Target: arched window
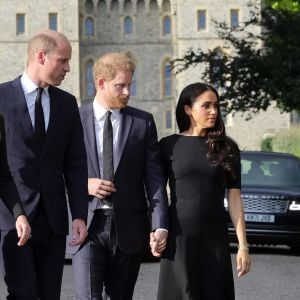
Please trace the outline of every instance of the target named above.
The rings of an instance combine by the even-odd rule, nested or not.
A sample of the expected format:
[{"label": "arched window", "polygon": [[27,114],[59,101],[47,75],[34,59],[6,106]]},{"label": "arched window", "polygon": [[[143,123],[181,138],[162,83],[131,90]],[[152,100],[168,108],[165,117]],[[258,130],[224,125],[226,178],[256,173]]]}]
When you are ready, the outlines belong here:
[{"label": "arched window", "polygon": [[107,7],[106,2],[105,0],[100,0],[98,3],[98,12],[102,14],[105,14],[106,12]]},{"label": "arched window", "polygon": [[95,93],[95,88],[93,76],[93,61],[89,61],[86,65],[86,97],[94,97]]},{"label": "arched window", "polygon": [[162,4],[162,8],[164,12],[169,12],[171,11],[171,7],[170,2],[169,0],[163,0]]},{"label": "arched window", "polygon": [[172,75],[171,66],[169,61],[165,61],[163,65],[163,96],[168,97],[168,96],[172,96]]},{"label": "arched window", "polygon": [[132,10],[132,4],[131,0],[125,0],[124,5],[124,12],[126,13],[130,13]]},{"label": "arched window", "polygon": [[137,12],[140,12],[144,10],[145,8],[145,4],[144,0],[138,0],[136,5],[137,7]]},{"label": "arched window", "polygon": [[158,5],[157,0],[150,0],[149,6],[150,8],[150,10],[158,10]]},{"label": "arched window", "polygon": [[92,18],[90,17],[88,17],[85,22],[85,32],[86,36],[93,36],[94,34],[94,22]]},{"label": "arched window", "polygon": [[170,16],[164,16],[163,19],[163,35],[166,35],[171,33],[171,20]]},{"label": "arched window", "polygon": [[87,0],[85,3],[85,9],[87,13],[92,13],[94,8],[93,1],[91,0]]},{"label": "arched window", "polygon": [[137,96],[137,79],[136,72],[134,72],[131,83],[130,95],[134,97]]},{"label": "arched window", "polygon": [[117,13],[118,9],[118,0],[111,0],[111,9],[112,11],[116,11]]},{"label": "arched window", "polygon": [[129,35],[127,34],[132,34],[133,32],[133,22],[131,17],[129,16],[128,16],[124,18],[124,34]]}]

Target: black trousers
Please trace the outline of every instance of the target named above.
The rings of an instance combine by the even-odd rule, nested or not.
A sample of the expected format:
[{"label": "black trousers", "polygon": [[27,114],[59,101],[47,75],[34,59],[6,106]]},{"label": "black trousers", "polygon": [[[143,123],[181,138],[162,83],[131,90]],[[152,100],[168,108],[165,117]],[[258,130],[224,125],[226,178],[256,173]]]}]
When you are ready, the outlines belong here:
[{"label": "black trousers", "polygon": [[96,210],[93,220],[89,228],[89,235],[86,242],[73,257],[73,274],[75,291],[77,300],[100,300],[104,299],[119,300],[131,300],[133,296],[134,288],[137,279],[141,261],[141,253],[128,254],[123,252],[118,246],[115,229],[114,218],[112,211]]},{"label": "black trousers", "polygon": [[9,294],[7,299],[26,300],[59,300],[60,296],[65,252],[66,240],[66,236],[57,236],[52,233],[41,200],[38,209],[31,225],[32,229],[32,235],[28,242],[22,247],[17,246],[18,239],[16,230],[9,231],[4,235],[2,231],[1,245],[4,265],[4,278],[7,285]]}]

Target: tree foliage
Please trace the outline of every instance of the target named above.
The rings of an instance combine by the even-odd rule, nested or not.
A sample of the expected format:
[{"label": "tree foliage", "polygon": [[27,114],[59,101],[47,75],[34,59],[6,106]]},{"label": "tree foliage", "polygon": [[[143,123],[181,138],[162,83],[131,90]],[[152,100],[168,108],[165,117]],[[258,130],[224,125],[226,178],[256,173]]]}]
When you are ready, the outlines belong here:
[{"label": "tree foliage", "polygon": [[267,0],[269,4],[262,11],[260,6],[253,6],[248,20],[236,28],[230,28],[227,23],[214,22],[221,41],[219,47],[205,51],[201,49],[190,49],[184,56],[173,61],[173,66],[176,72],[181,72],[191,67],[201,64],[205,66],[202,79],[214,84],[220,92],[221,104],[227,111],[239,111],[251,113],[267,109],[273,99],[283,111],[300,110],[300,14],[298,1],[286,0],[277,1]]},{"label": "tree foliage", "polygon": [[272,139],[271,144],[272,150],[278,152],[290,153],[295,155],[299,157],[300,158],[300,126],[296,126],[289,129],[286,129],[281,131]]}]

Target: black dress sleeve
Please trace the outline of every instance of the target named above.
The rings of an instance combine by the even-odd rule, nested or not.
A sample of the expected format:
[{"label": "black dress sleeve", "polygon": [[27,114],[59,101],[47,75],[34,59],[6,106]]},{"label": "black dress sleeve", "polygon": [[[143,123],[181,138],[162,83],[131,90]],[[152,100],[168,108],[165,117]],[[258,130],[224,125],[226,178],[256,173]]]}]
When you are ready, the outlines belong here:
[{"label": "black dress sleeve", "polygon": [[5,138],[4,121],[2,116],[0,114],[0,197],[1,199],[13,215],[15,219],[20,215],[25,215],[25,213],[19,197],[19,195],[15,184],[10,172],[7,160],[6,145]]}]

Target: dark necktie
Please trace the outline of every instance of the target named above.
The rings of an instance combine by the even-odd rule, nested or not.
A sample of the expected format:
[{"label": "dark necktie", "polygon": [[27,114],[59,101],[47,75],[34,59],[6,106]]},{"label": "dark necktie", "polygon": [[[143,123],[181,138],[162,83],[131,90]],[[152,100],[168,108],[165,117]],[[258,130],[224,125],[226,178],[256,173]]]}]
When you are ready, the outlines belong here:
[{"label": "dark necktie", "polygon": [[43,146],[45,135],[45,125],[44,114],[41,100],[42,98],[42,94],[44,89],[39,87],[37,90],[37,96],[35,102],[35,127],[34,125],[35,135],[41,150]]},{"label": "dark necktie", "polygon": [[111,111],[107,111],[103,129],[103,172],[102,177],[103,179],[112,181],[114,173],[113,158],[113,132],[111,120]]}]

